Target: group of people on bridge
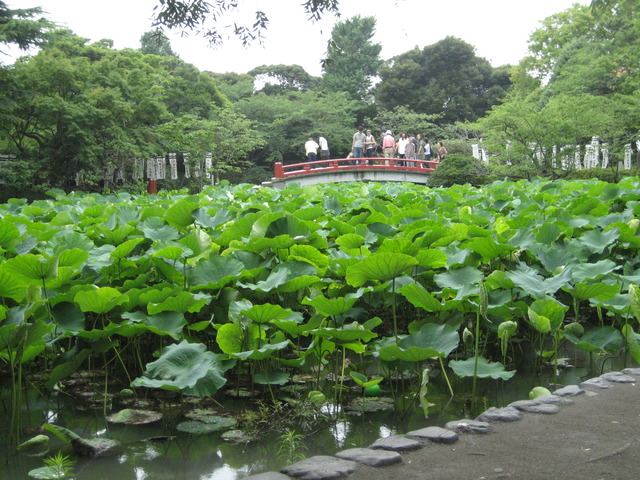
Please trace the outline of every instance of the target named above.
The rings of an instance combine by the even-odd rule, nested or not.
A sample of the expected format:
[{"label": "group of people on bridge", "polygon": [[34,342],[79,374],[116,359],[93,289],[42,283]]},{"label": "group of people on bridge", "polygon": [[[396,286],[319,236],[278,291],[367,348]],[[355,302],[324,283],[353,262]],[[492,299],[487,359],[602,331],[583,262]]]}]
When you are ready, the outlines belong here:
[{"label": "group of people on bridge", "polygon": [[[390,130],[383,131],[381,142],[378,142],[370,129],[365,132],[361,125],[352,138],[351,151],[348,158],[372,158],[379,157],[431,161],[432,159],[443,160],[448,153],[441,140],[437,142],[437,149],[433,149],[429,141],[420,134],[407,134],[404,130],[396,140]],[[315,162],[318,158],[318,149],[320,152],[320,160],[329,159],[330,153],[327,140],[324,136],[320,136],[317,143],[311,136],[305,144],[305,153],[309,162]]]}]

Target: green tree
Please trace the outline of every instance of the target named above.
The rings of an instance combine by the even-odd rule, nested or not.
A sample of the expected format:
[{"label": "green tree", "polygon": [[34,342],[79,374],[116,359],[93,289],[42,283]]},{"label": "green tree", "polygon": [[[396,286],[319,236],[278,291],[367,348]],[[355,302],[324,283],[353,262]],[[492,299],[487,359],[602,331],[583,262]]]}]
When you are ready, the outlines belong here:
[{"label": "green tree", "polygon": [[333,28],[331,38],[328,43],[326,57],[323,61],[323,86],[328,90],[348,93],[352,99],[363,100],[369,93],[373,79],[377,75],[382,62],[380,58],[381,45],[372,43],[375,30],[376,21],[374,17],[364,17],[356,16],[350,19],[336,23]]},{"label": "green tree", "polygon": [[300,65],[264,65],[255,68],[248,73],[254,77],[256,84],[263,85],[260,91],[266,94],[278,94],[293,90],[299,90],[303,91],[313,89],[318,85],[319,79],[310,75]]},{"label": "green tree", "polygon": [[507,68],[493,69],[486,59],[476,56],[474,47],[456,37],[448,37],[421,50],[417,48],[389,60],[380,70],[380,81],[375,90],[376,99],[382,108],[391,109],[401,105],[420,113],[441,115],[439,123],[452,123],[460,121],[473,121],[479,118],[493,105],[497,104],[506,93],[510,85]]},{"label": "green tree", "polygon": [[152,30],[144,33],[140,39],[140,45],[141,43],[140,51],[145,54],[150,54],[162,56],[176,56],[171,47],[170,41],[161,30]]},{"label": "green tree", "polygon": [[15,9],[10,9],[5,1],[0,1],[0,45],[8,45],[12,44],[17,45],[20,49],[25,50],[33,46],[39,45],[42,41],[46,31],[54,26],[53,23],[43,18],[35,19],[33,18],[43,13],[41,8]]}]

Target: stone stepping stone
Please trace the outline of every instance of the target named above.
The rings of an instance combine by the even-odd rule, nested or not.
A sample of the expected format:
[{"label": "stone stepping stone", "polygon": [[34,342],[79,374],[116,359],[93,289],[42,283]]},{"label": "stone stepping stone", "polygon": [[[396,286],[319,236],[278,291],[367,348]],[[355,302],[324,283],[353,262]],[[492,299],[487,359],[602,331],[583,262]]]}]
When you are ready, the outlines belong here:
[{"label": "stone stepping stone", "polygon": [[440,427],[432,426],[410,432],[406,434],[409,437],[423,439],[427,439],[435,443],[451,444],[456,442],[458,439],[458,435],[454,432]]},{"label": "stone stepping stone", "polygon": [[590,379],[581,383],[579,387],[593,387],[603,389],[607,389],[611,387],[612,383],[605,379],[601,377],[596,377],[591,379]]},{"label": "stone stepping stone", "polygon": [[336,453],[335,456],[342,459],[354,461],[360,464],[376,467],[380,467],[400,463],[403,459],[399,453],[385,450],[377,450],[366,448],[352,448]]},{"label": "stone stepping stone", "polygon": [[266,472],[243,478],[246,480],[291,480],[289,476],[283,474],[278,472]]},{"label": "stone stepping stone", "polygon": [[295,463],[282,469],[280,472],[286,475],[304,480],[320,480],[342,478],[347,476],[355,471],[358,465],[356,462],[335,457],[322,455],[318,455]]},{"label": "stone stepping stone", "polygon": [[399,452],[415,450],[421,448],[422,448],[422,443],[416,440],[408,438],[398,435],[377,439],[369,448],[374,449],[381,449]]},{"label": "stone stepping stone", "polygon": [[586,393],[585,391],[577,385],[569,385],[564,387],[563,387],[554,391],[553,395],[562,397],[575,396]]},{"label": "stone stepping stone", "polygon": [[517,421],[522,419],[522,413],[517,409],[510,406],[498,408],[499,407],[491,407],[477,417],[476,416],[476,420],[486,422],[504,422]]},{"label": "stone stepping stone", "polygon": [[454,421],[449,422],[445,425],[445,429],[451,430],[456,432],[463,433],[486,434],[491,432],[494,428],[488,422],[475,420],[465,419]]},{"label": "stone stepping stone", "polygon": [[622,372],[609,372],[602,375],[600,377],[610,382],[621,383],[632,383],[637,382],[635,378]]},{"label": "stone stepping stone", "polygon": [[541,404],[533,400],[523,400],[519,401],[513,402],[509,405],[523,412],[531,413],[546,414],[554,414],[558,413],[560,409],[557,405],[549,404]]},{"label": "stone stepping stone", "polygon": [[551,404],[561,406],[571,405],[574,403],[571,399],[556,395],[543,395],[532,400],[539,404]]},{"label": "stone stepping stone", "polygon": [[622,373],[629,375],[638,376],[640,376],[640,368],[626,368],[622,370]]}]

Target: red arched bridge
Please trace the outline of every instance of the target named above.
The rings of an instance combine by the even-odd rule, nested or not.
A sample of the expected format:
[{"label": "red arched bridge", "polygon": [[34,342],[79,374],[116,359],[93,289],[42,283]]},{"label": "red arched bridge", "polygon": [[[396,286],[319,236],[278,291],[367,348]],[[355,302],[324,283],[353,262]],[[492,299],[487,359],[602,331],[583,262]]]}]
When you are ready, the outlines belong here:
[{"label": "red arched bridge", "polygon": [[407,182],[419,184],[427,184],[430,175],[435,169],[438,164],[437,160],[428,161],[408,159],[374,157],[376,158],[348,158],[321,160],[285,165],[278,161],[274,167],[274,177],[271,182],[264,183],[277,188],[283,188],[288,184],[297,183],[303,186],[324,183],[353,182],[357,181],[372,182]]}]

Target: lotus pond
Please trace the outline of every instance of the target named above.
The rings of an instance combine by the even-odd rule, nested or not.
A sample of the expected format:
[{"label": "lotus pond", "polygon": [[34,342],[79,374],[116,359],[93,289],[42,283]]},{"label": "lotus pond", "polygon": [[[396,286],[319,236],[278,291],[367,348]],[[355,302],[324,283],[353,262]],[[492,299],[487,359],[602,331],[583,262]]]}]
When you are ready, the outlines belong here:
[{"label": "lotus pond", "polygon": [[[122,193],[108,195],[50,192],[50,199],[29,203],[18,198],[0,206],[0,387],[4,467],[10,478],[63,478],[63,454],[76,463],[68,468],[75,478],[98,478],[102,467],[113,478],[240,478],[252,472],[276,468],[301,456],[366,445],[379,437],[431,423],[438,425],[525,397],[534,385],[572,384],[615,365],[639,362],[638,318],[640,179],[628,178],[617,184],[589,181],[497,182],[481,189],[464,186],[431,189],[412,185],[360,183],[274,190],[247,186],[209,188],[194,196],[182,191],[140,196]],[[121,440],[113,456],[86,459],[86,443],[95,437]],[[374,403],[386,398],[393,411],[357,414],[357,407]],[[40,434],[47,447],[21,450],[41,457],[14,453],[17,446]],[[146,412],[163,414],[146,424]]]}]

